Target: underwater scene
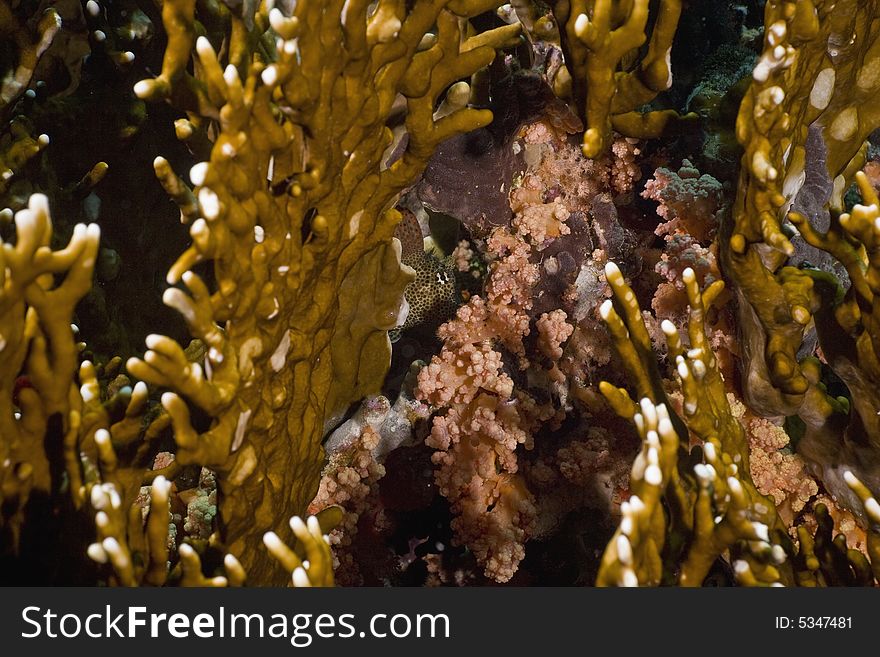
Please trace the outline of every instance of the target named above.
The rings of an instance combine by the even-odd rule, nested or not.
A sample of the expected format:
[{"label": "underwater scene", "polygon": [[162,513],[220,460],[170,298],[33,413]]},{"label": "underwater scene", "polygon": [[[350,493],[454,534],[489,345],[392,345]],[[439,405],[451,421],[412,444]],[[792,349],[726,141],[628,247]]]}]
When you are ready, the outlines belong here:
[{"label": "underwater scene", "polygon": [[114,586],[876,586],[880,580],[880,46],[879,0],[0,0],[0,584]]}]

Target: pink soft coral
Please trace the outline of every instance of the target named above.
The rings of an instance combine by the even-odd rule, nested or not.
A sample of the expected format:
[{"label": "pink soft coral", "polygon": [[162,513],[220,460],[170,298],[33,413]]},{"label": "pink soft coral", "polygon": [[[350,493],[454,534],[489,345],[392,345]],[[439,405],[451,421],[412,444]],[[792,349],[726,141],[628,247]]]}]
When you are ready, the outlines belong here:
[{"label": "pink soft coral", "polygon": [[514,402],[483,393],[463,408],[452,408],[443,416],[436,417],[426,444],[437,450],[431,458],[440,467],[435,478],[442,494],[450,501],[452,510],[457,516],[452,523],[457,542],[468,545],[484,568],[486,575],[500,582],[509,581],[524,555],[524,544],[535,516],[534,499],[517,473],[516,447],[530,439]]},{"label": "pink soft coral", "polygon": [[701,175],[688,160],[684,160],[681,168],[676,172],[661,167],[655,171],[653,179],[647,182],[642,196],[658,202],[657,214],[665,220],[655,229],[656,235],[687,233],[702,242],[711,240],[716,230],[723,199],[722,186],[716,179],[706,174]]}]

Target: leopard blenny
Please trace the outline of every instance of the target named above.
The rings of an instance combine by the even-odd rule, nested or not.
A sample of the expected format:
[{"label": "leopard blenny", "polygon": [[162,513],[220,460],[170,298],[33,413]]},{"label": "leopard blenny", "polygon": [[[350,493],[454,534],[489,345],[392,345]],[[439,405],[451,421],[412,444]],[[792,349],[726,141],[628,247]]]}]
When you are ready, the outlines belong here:
[{"label": "leopard blenny", "polygon": [[414,213],[406,209],[401,209],[403,218],[395,230],[395,235],[401,243],[402,249],[401,262],[416,271],[416,277],[405,290],[405,296],[409,306],[409,312],[404,324],[390,331],[391,342],[397,341],[402,331],[419,326],[434,329],[452,317],[461,302],[461,296],[451,258],[439,258],[425,248],[425,242],[420,225]]}]

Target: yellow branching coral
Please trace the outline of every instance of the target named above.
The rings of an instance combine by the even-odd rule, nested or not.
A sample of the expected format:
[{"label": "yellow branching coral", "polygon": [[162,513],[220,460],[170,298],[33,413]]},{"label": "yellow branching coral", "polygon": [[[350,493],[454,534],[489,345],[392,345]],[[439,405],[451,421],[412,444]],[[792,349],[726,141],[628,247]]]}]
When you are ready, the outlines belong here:
[{"label": "yellow branching coral", "polygon": [[[690,305],[689,349],[684,348],[676,327],[666,320],[662,326],[682,390],[684,421],[671,413],[635,295],[614,263],[608,263],[606,275],[623,315],[619,315],[609,299],[600,309],[620,355],[634,380],[641,401],[637,406],[626,391],[603,382],[599,388],[619,415],[633,418],[644,444],[632,467],[630,498],[621,508],[623,519],[604,554],[598,578],[598,585],[660,585],[700,586],[717,558],[728,550],[739,563],[737,574],[766,584],[789,580],[790,574],[780,568],[787,556],[770,532],[781,527],[773,503],[756,490],[749,475],[748,448],[743,428],[731,414],[722,379],[705,333],[703,314],[724,286],[719,280],[700,293],[693,270],[683,272]],[[699,439],[702,446],[690,452],[690,433]]]},{"label": "yellow branching coral", "polygon": [[9,4],[5,3],[0,6],[0,35],[14,42],[17,53],[16,61],[8,71],[2,71],[3,78],[0,82],[0,111],[20,96],[30,83],[39,59],[51,44],[61,25],[61,19],[57,11],[53,8],[46,9],[40,18],[36,28],[36,37],[32,40],[28,29],[23,29]]},{"label": "yellow branching coral", "polygon": [[790,213],[789,217],[809,244],[822,249],[835,256],[846,268],[851,284],[844,299],[837,303],[834,309],[834,318],[846,336],[853,338],[857,357],[855,362],[872,380],[877,381],[880,376],[880,272],[880,228],[877,221],[880,217],[880,199],[864,173],[860,171],[856,175],[863,203],[854,205],[851,213],[844,213],[837,216],[836,221],[826,233],[817,230],[803,214],[796,212]]},{"label": "yellow branching coral", "polygon": [[[864,203],[855,205],[850,213],[832,213],[833,220],[827,232],[819,232],[801,213],[793,212],[789,216],[807,243],[830,253],[845,266],[851,284],[844,294],[835,280],[816,272],[810,273],[820,302],[814,317],[824,359],[848,386],[849,398],[833,399],[819,385],[810,390],[801,408],[806,424],[806,431],[798,450],[819,469],[826,487],[844,500],[848,508],[863,517],[860,504],[842,477],[846,470],[854,471],[871,490],[880,490],[880,418],[877,413],[880,402],[877,391],[880,380],[880,240],[880,199],[862,171],[855,175]],[[804,362],[802,366],[808,374],[818,366],[812,362]]]},{"label": "yellow branching coral", "polygon": [[[724,382],[705,332],[705,313],[724,288],[724,281],[716,281],[700,292],[694,271],[688,267],[682,274],[690,306],[688,330],[689,348],[685,349],[678,331],[671,321],[665,320],[661,326],[667,342],[669,356],[675,365],[682,389],[685,424],[673,416],[677,431],[687,433],[685,427],[703,440],[715,435],[722,436],[724,449],[748,465],[747,442],[742,428],[730,414]],[[618,267],[613,262],[606,265],[606,277],[624,314],[621,318],[610,299],[599,310],[610,331],[617,350],[634,379],[637,395],[658,401],[665,399],[663,381],[656,364],[649,335],[642,319],[640,308],[633,292],[626,283]],[[636,408],[625,391],[603,383],[602,391],[619,415],[630,418]]]},{"label": "yellow branching coral", "polygon": [[[616,412],[633,419],[643,444],[632,466],[629,500],[621,504],[622,519],[603,556],[596,584],[607,586],[667,585],[700,586],[717,558],[730,558],[737,583],[749,586],[784,585],[818,586],[831,585],[872,585],[879,572],[880,534],[877,530],[880,510],[875,497],[851,470],[842,471],[842,480],[868,521],[868,556],[848,547],[844,535],[834,536],[834,524],[823,504],[815,506],[818,528],[814,536],[803,526],[798,527],[798,546],[792,543],[771,499],[760,494],[751,479],[745,435],[726,398],[722,378],[705,337],[702,314],[720,290],[721,282],[714,283],[700,294],[692,270],[684,272],[690,306],[689,338],[692,346],[685,351],[675,327],[665,322],[663,328],[682,390],[684,422],[671,412],[668,400],[651,380],[656,376],[650,360],[633,360],[633,354],[642,347],[644,324],[633,293],[613,263],[605,271],[622,313],[621,317],[608,300],[601,310],[620,354],[642,398],[637,406],[626,391],[603,382],[600,389]],[[692,435],[700,442],[691,450]]]},{"label": "yellow branching coral", "polygon": [[16,239],[14,244],[3,242],[0,258],[0,419],[0,500],[3,509],[0,525],[16,537],[24,520],[25,504],[30,496],[53,497],[58,482],[53,480],[53,468],[59,464],[50,457],[64,453],[65,461],[78,460],[76,442],[82,415],[77,407],[78,391],[73,382],[78,359],[71,321],[75,305],[89,289],[98,246],[100,232],[97,225],[76,225],[67,247],[54,251],[50,246],[52,227],[47,198],[42,195],[32,195],[28,207],[15,214]]},{"label": "yellow branching coral", "polygon": [[[709,439],[702,447],[702,462],[693,467],[696,483],[689,477],[683,481],[677,471],[678,435],[675,431],[665,404],[655,406],[648,398],[643,398],[633,419],[644,441],[642,449],[633,465],[630,498],[621,506],[622,520],[604,554],[597,582],[601,586],[655,586],[661,584],[676,584],[682,586],[700,586],[717,558],[728,548],[747,564],[748,573],[760,572],[762,582],[775,583],[781,578],[777,565],[785,561],[785,553],[780,546],[771,542],[768,526],[756,518],[763,514],[755,513],[763,498],[754,499],[742,483],[737,465],[721,449],[717,439]],[[680,550],[679,563],[664,562],[670,550]],[[662,499],[672,506],[675,516],[668,521]],[[684,539],[685,546],[670,544]],[[745,572],[745,567],[737,567],[738,574]]]},{"label": "yellow branching coral", "polygon": [[[200,555],[188,542],[179,545],[177,566],[169,572],[169,535],[171,483],[162,475],[154,476],[149,488],[149,501],[145,521],[139,505],[127,506],[113,481],[116,459],[109,432],[99,429],[94,435],[98,450],[98,463],[103,481],[97,480],[88,485],[89,507],[94,516],[98,539],[88,547],[88,554],[96,563],[108,565],[113,583],[124,586],[148,585],[161,586],[173,581],[184,587],[210,587],[242,586],[248,575],[238,560],[229,553],[223,559],[223,575],[205,576]],[[291,584],[296,587],[329,586],[333,584],[332,558],[330,553],[329,540],[316,516],[309,516],[306,522],[294,515],[289,522],[297,544],[292,550],[273,532],[266,532],[263,541],[268,551],[291,576]]]},{"label": "yellow branching coral", "polygon": [[322,530],[320,522],[316,516],[309,516],[306,522],[298,516],[293,516],[290,520],[290,526],[298,541],[305,558],[301,558],[295,551],[283,543],[274,532],[268,532],[263,536],[264,543],[272,555],[291,576],[293,585],[297,587],[326,586],[333,586],[333,563],[329,537]]},{"label": "yellow branching coral", "polygon": [[47,135],[33,136],[27,122],[21,116],[10,119],[9,115],[15,101],[24,93],[31,81],[40,58],[52,43],[61,25],[61,18],[54,8],[46,8],[35,27],[35,34],[24,28],[8,3],[1,3],[0,8],[0,38],[13,45],[14,61],[0,61],[0,119],[4,124],[0,133],[0,193],[6,191],[9,179],[28,161],[49,143]]},{"label": "yellow branching coral", "polygon": [[805,327],[812,320],[812,282],[794,267],[782,267],[795,250],[784,229],[784,217],[808,179],[822,189],[818,198],[804,198],[802,203],[841,209],[843,195],[862,158],[861,149],[865,139],[880,123],[875,109],[880,80],[876,72],[880,50],[876,21],[880,7],[876,2],[805,0],[786,2],[770,0],[765,9],[765,46],[737,119],[737,138],[744,148],[733,226],[729,231],[725,265],[747,302],[741,315],[742,324],[759,324],[763,337],[755,337],[750,353],[748,377],[754,402],[763,397],[767,411],[791,413],[800,403],[810,384],[797,363],[796,353]]},{"label": "yellow branching coral", "polygon": [[[867,548],[874,579],[880,583],[880,504],[877,499],[865,485],[849,471],[844,476],[847,484],[860,501],[868,520],[870,528]],[[861,562],[860,557],[848,553],[848,557],[857,562]]]},{"label": "yellow branching coral", "polygon": [[[806,425],[806,435],[797,448],[820,473],[825,486],[859,514],[860,504],[843,480],[843,471],[852,469],[872,491],[880,488],[876,381],[880,371],[876,354],[880,341],[874,307],[874,258],[877,197],[863,175],[856,175],[865,158],[865,139],[880,123],[875,109],[880,91],[880,33],[877,29],[880,5],[876,2],[801,0],[797,2],[767,2],[765,13],[765,45],[737,119],[737,137],[744,148],[738,192],[731,224],[725,227],[722,249],[723,264],[739,295],[739,324],[744,336],[745,400],[762,415],[799,415]],[[849,399],[835,399],[826,393],[817,359],[797,357],[806,330],[816,328],[823,357],[849,389]],[[799,265],[837,260],[850,277],[845,291],[831,273]],[[858,178],[864,202],[845,214],[843,196],[853,178]]]},{"label": "yellow branching coral", "polygon": [[[112,483],[95,483],[89,487],[89,502],[94,514],[97,531],[97,540],[88,547],[88,554],[97,563],[111,565],[114,583],[124,586],[133,586],[143,582],[150,585],[163,585],[167,578],[169,509],[170,505],[169,495],[171,484],[161,475],[152,482],[149,514],[143,531],[130,532],[129,528],[139,528],[141,524],[141,513],[138,507],[125,507],[116,485]],[[94,437],[105,457],[111,454],[110,437],[106,430],[102,430]],[[187,564],[190,547],[181,550],[181,564]],[[102,465],[112,468],[112,461],[103,461]]]},{"label": "yellow branching coral", "polygon": [[866,553],[848,547],[846,537],[842,534],[834,535],[834,522],[825,504],[818,504],[814,510],[818,525],[815,534],[811,535],[805,526],[798,527],[798,547],[788,546],[788,550],[792,557],[797,585],[810,587],[825,586],[875,586],[880,579],[880,506],[868,489],[852,472],[846,471],[844,477],[847,485],[852,492],[869,521]]},{"label": "yellow branching coral", "polygon": [[[434,107],[447,88],[493,61],[495,48],[517,37],[518,25],[469,36],[462,29],[467,18],[499,6],[492,0],[453,0],[419,3],[409,11],[400,1],[299,1],[290,16],[264,3],[250,22],[232,12],[223,16],[229,29],[212,43],[208,36],[195,39],[194,76],[185,71],[197,31],[192,0],[167,0],[162,9],[169,40],[161,76],[139,83],[134,90],[144,99],[168,99],[188,112],[188,122],[178,125],[178,134],[187,138],[211,125],[216,135],[208,159],[189,172],[195,188],[189,194],[162,159],[156,161],[157,172],[181,205],[194,242],[168,271],[169,288],[164,301],[182,314],[192,333],[209,348],[203,365],[188,362],[180,345],[163,336],[149,336],[145,358],[130,360],[128,370],[143,381],[171,390],[161,400],[173,422],[179,462],[208,465],[218,473],[225,542],[256,582],[276,582],[277,567],[258,548],[265,531],[283,526],[289,516],[305,509],[317,488],[323,459],[321,437],[353,401],[378,390],[391,358],[387,331],[401,323],[403,291],[413,274],[400,264],[400,245],[391,238],[400,214],[392,207],[398,193],[413,182],[440,140],[489,123],[491,113],[462,106],[435,118]],[[405,111],[406,143],[395,144],[389,122]],[[191,421],[190,404],[213,418],[206,430],[196,429]],[[192,270],[202,262],[213,262],[215,290]]]},{"label": "yellow branching coral", "polygon": [[[102,403],[95,368],[85,361],[80,370],[82,408],[71,417],[81,417],[79,447],[86,448],[91,444],[94,450],[66,459],[68,476],[79,492],[74,498],[94,519],[96,538],[87,549],[88,555],[96,564],[105,565],[110,583],[124,586],[176,584],[182,586],[239,586],[248,582],[248,574],[237,558],[229,553],[224,553],[221,574],[204,575],[201,554],[205,547],[182,543],[176,547],[176,559],[171,559],[170,549],[174,543],[169,536],[171,517],[171,483],[165,475],[173,476],[180,472],[176,462],[160,471],[145,468],[141,457],[149,451],[150,445],[170,423],[169,415],[162,413],[149,420],[146,385],[141,382],[127,395],[128,402],[121,420],[111,423],[107,411],[117,400]],[[339,507],[330,507],[305,521],[297,516],[291,517],[290,524],[295,542],[293,548],[287,547],[273,531],[266,532],[263,537],[266,552],[282,566],[292,579],[287,583],[296,586],[327,586],[333,583],[332,559],[326,534],[339,520]],[[222,546],[212,536],[207,547],[222,550]],[[117,452],[129,452],[126,458],[119,458]],[[145,492],[145,500],[132,501]]]},{"label": "yellow branching coral", "polygon": [[584,108],[586,127],[583,140],[583,153],[592,158],[603,154],[610,144],[612,128],[629,137],[645,138],[658,136],[666,124],[676,113],[672,111],[651,111],[643,114],[637,110],[672,85],[670,57],[673,40],[681,12],[681,0],[663,0],[659,3],[646,54],[636,63],[632,64],[633,53],[648,40],[647,31],[650,4],[648,0],[566,0],[554,4],[554,15],[564,30],[563,44],[572,81],[571,92],[577,105]]}]

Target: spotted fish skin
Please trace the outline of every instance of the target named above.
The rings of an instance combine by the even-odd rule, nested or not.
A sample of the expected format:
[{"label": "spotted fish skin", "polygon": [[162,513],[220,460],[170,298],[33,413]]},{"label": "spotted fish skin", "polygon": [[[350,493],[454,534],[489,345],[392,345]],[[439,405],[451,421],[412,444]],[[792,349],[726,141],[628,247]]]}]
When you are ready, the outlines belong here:
[{"label": "spotted fish skin", "polygon": [[461,303],[461,296],[451,258],[440,259],[431,253],[425,251],[423,235],[416,216],[410,210],[401,210],[403,218],[395,230],[395,235],[402,244],[401,262],[416,271],[415,279],[406,287],[405,297],[409,306],[409,312],[403,325],[389,332],[392,342],[398,340],[401,332],[416,326],[425,325],[437,326],[452,317]]}]

